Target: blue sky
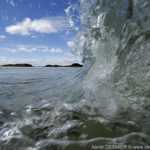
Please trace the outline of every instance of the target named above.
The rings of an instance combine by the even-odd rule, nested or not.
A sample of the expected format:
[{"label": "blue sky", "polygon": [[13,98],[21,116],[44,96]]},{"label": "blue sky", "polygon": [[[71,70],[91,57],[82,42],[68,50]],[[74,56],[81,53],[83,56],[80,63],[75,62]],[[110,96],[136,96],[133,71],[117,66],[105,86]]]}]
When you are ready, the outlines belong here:
[{"label": "blue sky", "polygon": [[78,17],[73,6],[78,5],[78,0],[1,0],[0,5],[0,64],[13,63],[32,63],[33,65],[40,66],[48,64],[60,64],[64,65],[66,64],[70,64],[74,62],[80,62],[80,57],[72,55],[71,50],[73,44],[72,40],[76,37],[76,32],[73,28],[77,30],[79,25],[79,21],[74,23],[71,19],[68,19],[66,14],[70,8],[70,4],[73,4],[70,10],[74,11],[75,19]]}]

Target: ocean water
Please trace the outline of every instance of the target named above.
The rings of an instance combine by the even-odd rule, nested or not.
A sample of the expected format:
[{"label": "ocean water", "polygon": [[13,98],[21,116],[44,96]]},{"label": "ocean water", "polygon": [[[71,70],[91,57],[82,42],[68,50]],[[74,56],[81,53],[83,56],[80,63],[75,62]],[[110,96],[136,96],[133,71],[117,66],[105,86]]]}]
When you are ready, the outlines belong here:
[{"label": "ocean water", "polygon": [[[134,146],[141,146],[141,149],[149,149],[150,141],[150,43],[150,0],[80,0],[80,19],[83,29],[77,33],[76,45],[73,50],[82,56],[84,68],[18,68],[14,69],[8,68],[4,68],[0,69],[0,103],[1,107],[0,114],[0,148],[4,150],[79,150],[104,149],[106,145],[111,145],[124,146],[123,149],[128,149]],[[76,6],[71,4],[67,11],[69,19],[73,16],[71,9],[75,10]]]},{"label": "ocean water", "polygon": [[[0,68],[0,105],[9,109],[17,110],[18,109],[22,109],[24,106],[36,103],[40,103],[42,100],[57,101],[61,101],[62,97],[69,93],[69,86],[73,86],[74,83],[75,85],[75,80],[76,76],[81,70],[81,68],[46,68],[42,67],[30,68],[9,68],[5,67],[7,68]],[[66,101],[64,98],[63,102],[67,101],[67,97],[66,96]]]}]

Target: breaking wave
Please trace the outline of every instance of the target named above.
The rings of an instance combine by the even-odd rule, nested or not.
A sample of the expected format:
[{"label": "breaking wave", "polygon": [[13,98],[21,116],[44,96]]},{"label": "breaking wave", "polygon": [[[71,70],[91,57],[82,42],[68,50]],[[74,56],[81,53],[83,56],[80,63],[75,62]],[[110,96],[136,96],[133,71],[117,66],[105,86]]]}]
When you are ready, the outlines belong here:
[{"label": "breaking wave", "polygon": [[64,93],[64,90],[69,89],[68,94],[61,95],[57,101],[42,101],[36,105],[27,105],[20,113],[2,109],[0,114],[3,121],[1,121],[0,144],[2,149],[12,149],[12,147],[16,149],[46,149],[55,150],[59,149],[72,150],[86,150],[91,149],[91,145],[100,145],[113,144],[150,145],[150,70],[150,46],[149,42],[150,32],[150,1],[146,0],[80,0],[80,16],[82,27],[77,36],[76,43],[75,52],[80,53],[83,58],[84,67],[79,73],[72,78],[70,83],[66,83],[65,88],[58,89],[60,93]]}]

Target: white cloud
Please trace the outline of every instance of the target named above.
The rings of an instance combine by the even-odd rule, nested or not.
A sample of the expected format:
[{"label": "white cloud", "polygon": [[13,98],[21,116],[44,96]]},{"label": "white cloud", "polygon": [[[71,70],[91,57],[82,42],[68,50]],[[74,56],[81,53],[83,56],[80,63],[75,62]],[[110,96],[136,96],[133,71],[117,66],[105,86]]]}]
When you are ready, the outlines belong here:
[{"label": "white cloud", "polygon": [[17,52],[37,52],[37,51],[45,53],[49,53],[54,54],[63,53],[63,50],[59,48],[55,48],[47,46],[40,45],[36,46],[38,45],[34,46],[36,45],[26,45],[19,44],[15,45],[10,46],[12,47],[2,48],[1,46],[0,50],[3,50],[12,52],[16,53]]},{"label": "white cloud", "polygon": [[24,45],[18,44],[19,45],[15,45],[8,47],[3,47],[5,48],[1,47],[0,50],[6,51],[13,52],[15,53],[16,52],[32,52],[37,51],[36,47]]},{"label": "white cloud", "polygon": [[[14,49],[10,50],[13,52],[32,52],[37,51],[37,47],[32,46],[28,45],[24,45],[18,44],[19,45],[15,45]],[[10,47],[9,49],[11,49]]]},{"label": "white cloud", "polygon": [[0,40],[2,40],[6,39],[6,36],[2,35],[0,35]]},{"label": "white cloud", "polygon": [[25,36],[30,35],[34,32],[41,33],[55,33],[59,31],[65,30],[69,28],[69,26],[65,18],[63,17],[50,17],[52,18],[48,17],[50,18],[44,18],[31,20],[30,18],[26,18],[21,22],[18,23],[14,25],[7,26],[5,29],[5,31],[12,35],[16,34]]},{"label": "white cloud", "polygon": [[43,51],[46,52],[53,53],[51,54],[56,53],[63,53],[63,50],[59,48],[55,48],[43,47]]},{"label": "white cloud", "polygon": [[71,48],[75,46],[75,42],[73,41],[68,41],[67,44],[67,46]]}]

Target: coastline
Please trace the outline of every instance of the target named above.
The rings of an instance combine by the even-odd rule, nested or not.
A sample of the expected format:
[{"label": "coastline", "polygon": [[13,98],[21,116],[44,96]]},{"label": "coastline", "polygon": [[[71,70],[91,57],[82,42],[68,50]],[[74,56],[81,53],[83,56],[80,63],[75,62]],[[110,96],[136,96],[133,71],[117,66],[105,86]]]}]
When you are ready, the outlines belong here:
[{"label": "coastline", "polygon": [[1,65],[0,68],[27,68],[40,67],[46,67],[49,68],[47,67],[52,68],[57,68],[62,67],[60,68],[65,67],[74,67],[72,68],[77,67],[83,67],[83,65],[82,64],[74,63],[70,65],[50,65],[50,64],[43,66],[34,66],[31,64],[9,64]]}]

